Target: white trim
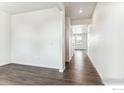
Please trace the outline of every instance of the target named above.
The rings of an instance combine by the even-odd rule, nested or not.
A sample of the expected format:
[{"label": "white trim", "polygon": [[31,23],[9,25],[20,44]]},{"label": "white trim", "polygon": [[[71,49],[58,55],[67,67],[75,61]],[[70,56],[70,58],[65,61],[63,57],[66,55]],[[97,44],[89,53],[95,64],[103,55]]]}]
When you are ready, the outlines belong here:
[{"label": "white trim", "polygon": [[10,64],[10,62],[6,62],[1,64],[0,65],[0,66],[4,66],[5,65]]},{"label": "white trim", "polygon": [[105,79],[104,82],[105,85],[124,85],[124,79],[119,79],[107,78],[109,79]]},{"label": "white trim", "polygon": [[88,56],[96,70],[100,76],[101,80],[102,78],[102,83],[105,84],[106,83],[105,79],[102,74],[96,66],[93,61],[88,52],[87,54]]},{"label": "white trim", "polygon": [[74,54],[73,54],[69,60],[65,60],[65,62],[71,62],[72,58]]},{"label": "white trim", "polygon": [[63,68],[59,69],[59,72],[64,72],[65,68],[65,65]]}]

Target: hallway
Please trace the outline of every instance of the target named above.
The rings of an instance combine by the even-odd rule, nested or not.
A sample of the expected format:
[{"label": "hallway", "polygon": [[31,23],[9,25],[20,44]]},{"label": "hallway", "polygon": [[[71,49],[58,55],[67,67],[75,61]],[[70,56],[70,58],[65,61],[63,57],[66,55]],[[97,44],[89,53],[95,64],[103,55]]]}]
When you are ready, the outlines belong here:
[{"label": "hallway", "polygon": [[[85,52],[80,51],[76,50],[78,51],[75,51],[75,55],[74,55],[72,60],[71,63],[65,65],[68,65],[66,66],[67,68],[64,74],[69,74],[71,75],[70,73],[73,73],[72,76],[70,76],[74,78],[72,79],[78,81],[82,84],[91,85],[101,85],[102,83],[101,79],[96,70],[92,64],[90,60]],[[65,78],[67,78],[66,76]]]},{"label": "hallway", "polygon": [[12,64],[5,65],[0,67],[0,85],[4,84],[9,85],[102,85],[102,81],[101,81],[100,77],[95,69],[91,63],[87,55],[81,51],[75,51],[75,55],[74,55],[72,60],[71,63],[66,63],[66,70],[62,73],[58,72],[58,70],[56,69],[45,68],[39,67],[31,66],[16,64],[10,63]]}]

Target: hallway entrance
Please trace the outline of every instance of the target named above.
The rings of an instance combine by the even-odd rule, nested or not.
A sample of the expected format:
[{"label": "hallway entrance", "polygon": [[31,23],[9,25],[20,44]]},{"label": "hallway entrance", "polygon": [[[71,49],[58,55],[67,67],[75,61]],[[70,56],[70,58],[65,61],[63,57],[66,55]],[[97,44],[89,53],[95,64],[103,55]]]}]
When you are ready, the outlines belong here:
[{"label": "hallway entrance", "polygon": [[87,37],[88,29],[88,25],[76,25],[72,26],[72,46],[73,50],[85,50],[86,52],[87,48]]}]

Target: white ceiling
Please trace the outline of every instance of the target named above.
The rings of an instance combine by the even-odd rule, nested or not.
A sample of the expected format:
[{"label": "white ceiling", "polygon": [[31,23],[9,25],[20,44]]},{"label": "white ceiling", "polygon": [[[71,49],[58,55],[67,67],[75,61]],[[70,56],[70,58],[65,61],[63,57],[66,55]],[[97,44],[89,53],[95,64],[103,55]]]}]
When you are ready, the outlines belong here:
[{"label": "white ceiling", "polygon": [[[95,2],[68,2],[63,4],[65,4],[66,17],[70,17],[72,19],[80,19],[87,18],[91,18],[92,15],[95,8],[96,4]],[[79,13],[80,8],[82,10],[84,11],[81,13]]]},{"label": "white ceiling", "polygon": [[[61,9],[62,5],[62,3],[60,2],[0,2],[0,10],[4,11],[10,14],[15,14],[20,13],[33,11],[43,9],[51,8],[56,7],[60,9]],[[72,19],[88,18],[90,18],[91,17],[93,12],[96,5],[96,3],[88,2],[89,3],[85,2],[65,2],[67,3],[63,3],[65,4],[66,16],[70,17]],[[83,13],[79,14],[79,10],[82,9],[83,11]]]},{"label": "white ceiling", "polygon": [[58,7],[60,3],[54,2],[0,2],[0,10],[4,11],[10,14],[14,14],[26,12],[33,11],[37,10],[50,8],[57,7]]}]

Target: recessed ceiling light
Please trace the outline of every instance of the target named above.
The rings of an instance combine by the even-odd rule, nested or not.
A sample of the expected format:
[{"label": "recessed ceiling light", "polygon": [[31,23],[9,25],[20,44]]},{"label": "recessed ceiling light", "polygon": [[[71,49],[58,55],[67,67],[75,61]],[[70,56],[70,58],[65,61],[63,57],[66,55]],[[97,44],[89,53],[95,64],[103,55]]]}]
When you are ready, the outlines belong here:
[{"label": "recessed ceiling light", "polygon": [[79,12],[80,13],[82,13],[84,11],[80,9]]}]

